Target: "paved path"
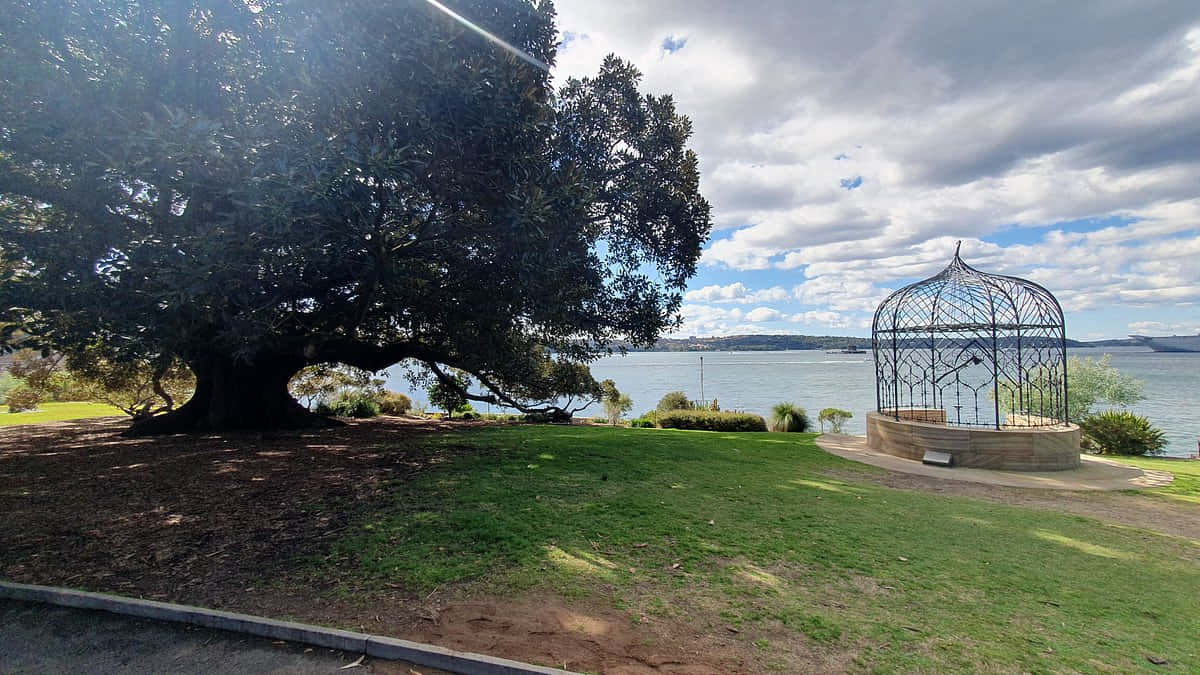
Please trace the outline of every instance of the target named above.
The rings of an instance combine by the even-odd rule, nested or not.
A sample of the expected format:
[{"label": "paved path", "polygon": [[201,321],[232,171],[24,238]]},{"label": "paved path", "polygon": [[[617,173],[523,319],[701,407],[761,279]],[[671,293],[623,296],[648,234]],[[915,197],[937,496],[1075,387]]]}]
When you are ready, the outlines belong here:
[{"label": "paved path", "polygon": [[7,675],[40,673],[201,674],[233,673],[321,675],[332,673],[355,675],[370,673],[433,675],[444,672],[406,663],[365,658],[359,666],[341,669],[357,660],[359,655],[321,648],[272,641],[268,639],[174,623],[149,621],[93,610],[84,610],[10,600],[0,600],[0,672]]},{"label": "paved path", "polygon": [[899,472],[946,479],[1012,487],[1069,490],[1102,491],[1138,489],[1164,486],[1172,482],[1174,478],[1170,472],[1140,469],[1097,457],[1083,455],[1081,468],[1052,472],[1026,472],[1004,471],[959,467],[939,467],[878,452],[867,447],[865,437],[828,434],[817,437],[817,445],[826,451],[844,458]]}]

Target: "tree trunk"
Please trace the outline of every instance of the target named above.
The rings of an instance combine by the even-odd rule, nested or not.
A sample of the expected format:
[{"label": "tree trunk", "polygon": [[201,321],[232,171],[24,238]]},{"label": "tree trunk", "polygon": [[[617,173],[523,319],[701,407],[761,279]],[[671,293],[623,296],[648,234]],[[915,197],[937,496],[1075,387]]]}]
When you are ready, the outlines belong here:
[{"label": "tree trunk", "polygon": [[190,400],[176,410],[135,423],[126,433],[131,436],[233,430],[271,430],[320,428],[339,425],[336,421],[311,413],[295,400],[287,390],[288,380],[305,365],[301,359],[259,358],[253,364],[224,357],[209,357],[188,362],[196,376],[196,389]]}]

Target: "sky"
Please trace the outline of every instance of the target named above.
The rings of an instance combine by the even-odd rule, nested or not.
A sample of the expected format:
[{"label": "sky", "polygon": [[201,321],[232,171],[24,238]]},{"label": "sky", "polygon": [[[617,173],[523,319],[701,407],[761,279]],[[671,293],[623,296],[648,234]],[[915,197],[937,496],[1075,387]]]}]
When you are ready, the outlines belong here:
[{"label": "sky", "polygon": [[1140,0],[1073,2],[832,2],[688,0],[557,0],[561,44],[554,72],[557,81],[594,74],[605,54],[614,53],[640,67],[645,93],[673,95],[679,112],[692,118],[704,194],[713,206],[715,229],[684,299],[683,324],[673,337],[763,333],[869,335],[872,312],[889,291],[939,272],[952,258],[956,241],[962,240],[962,259],[978,269],[1026,277],[1050,288],[1064,306],[1068,337],[1085,340],[1146,334],[1200,334],[1200,2]]}]

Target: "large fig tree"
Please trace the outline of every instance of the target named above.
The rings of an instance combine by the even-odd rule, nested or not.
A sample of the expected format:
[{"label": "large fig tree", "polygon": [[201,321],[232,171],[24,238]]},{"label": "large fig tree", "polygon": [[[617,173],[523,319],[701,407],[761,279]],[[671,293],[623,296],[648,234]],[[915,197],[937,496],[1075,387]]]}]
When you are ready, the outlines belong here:
[{"label": "large fig tree", "polygon": [[642,95],[636,68],[610,56],[595,76],[552,87],[556,34],[551,3],[510,0],[446,0],[443,7],[424,0],[14,0],[0,14],[0,322],[9,341],[68,354],[102,350],[108,360],[182,360],[196,373],[196,394],[178,410],[145,422],[141,432],[313,425],[314,419],[287,394],[287,380],[308,363],[340,363],[374,371],[411,358],[445,381],[453,367],[488,388],[473,396],[522,407],[598,386],[578,368],[615,341],[647,345],[672,325],[710,224],[709,206],[699,193],[697,159],[685,146],[691,130],[668,96]]}]

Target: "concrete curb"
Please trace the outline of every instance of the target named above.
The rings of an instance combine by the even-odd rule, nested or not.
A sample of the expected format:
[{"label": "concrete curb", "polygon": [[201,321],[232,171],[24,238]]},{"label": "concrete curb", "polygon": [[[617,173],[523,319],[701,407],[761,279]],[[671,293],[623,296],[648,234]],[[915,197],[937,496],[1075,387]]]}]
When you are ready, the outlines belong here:
[{"label": "concrete curb", "polygon": [[301,643],[384,659],[404,661],[467,675],[571,675],[567,671],[398,639],[265,618],[242,614],[92,592],[0,581],[0,598],[103,611],[142,618],[183,623],[297,643]]}]

